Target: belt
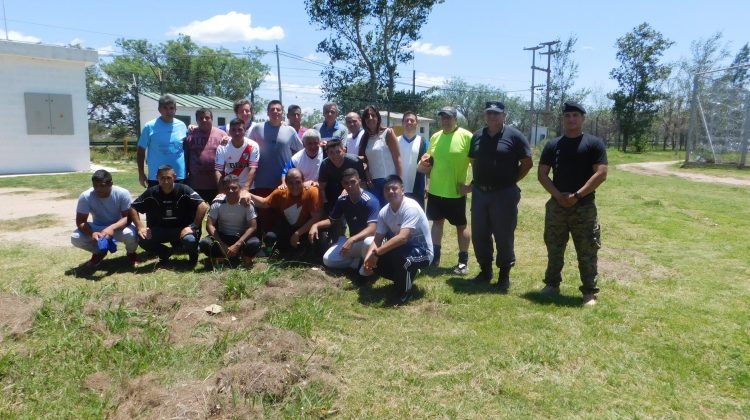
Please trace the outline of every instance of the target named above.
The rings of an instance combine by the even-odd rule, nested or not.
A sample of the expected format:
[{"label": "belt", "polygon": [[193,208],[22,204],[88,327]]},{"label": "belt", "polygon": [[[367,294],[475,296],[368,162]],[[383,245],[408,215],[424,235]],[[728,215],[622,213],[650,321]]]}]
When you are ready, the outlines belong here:
[{"label": "belt", "polygon": [[478,189],[483,192],[490,192],[498,190],[502,187],[498,186],[492,185],[484,185],[474,184],[474,186]]}]

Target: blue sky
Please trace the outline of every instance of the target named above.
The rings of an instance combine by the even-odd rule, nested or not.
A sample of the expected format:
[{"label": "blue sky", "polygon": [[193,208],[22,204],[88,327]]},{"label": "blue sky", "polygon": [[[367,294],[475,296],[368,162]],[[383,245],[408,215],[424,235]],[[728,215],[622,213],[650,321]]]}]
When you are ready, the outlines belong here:
[{"label": "blue sky", "polygon": [[[732,55],[750,39],[750,2],[746,0],[686,1],[643,1],[615,2],[582,0],[575,2],[506,2],[490,0],[448,0],[435,8],[424,28],[413,62],[400,67],[402,89],[411,83],[412,68],[417,74],[417,84],[427,86],[458,76],[472,83],[490,84],[528,99],[531,76],[531,52],[522,50],[542,42],[575,34],[579,38],[575,58],[580,68],[578,86],[592,88],[598,96],[617,88],[608,73],[616,64],[614,44],[618,38],[645,21],[675,43],[664,58],[670,62],[689,56],[691,42],[721,31]],[[104,53],[113,52],[116,38],[144,38],[156,43],[175,38],[178,32],[190,34],[197,43],[211,47],[223,47],[239,52],[244,47],[256,47],[272,51],[277,44],[280,50],[323,62],[326,56],[315,52],[317,43],[327,34],[312,27],[305,13],[303,1],[206,1],[160,2],[135,0],[116,2],[81,0],[72,2],[23,0],[4,0],[8,35],[13,39],[52,44],[80,43],[84,46],[98,49]],[[284,104],[298,103],[307,111],[321,105],[319,67],[313,64],[282,57],[280,62]],[[273,69],[258,94],[268,99],[277,98],[276,59],[272,54],[263,59]],[[5,39],[5,22],[2,23],[0,34]],[[545,77],[543,73],[537,72],[537,82]]]}]

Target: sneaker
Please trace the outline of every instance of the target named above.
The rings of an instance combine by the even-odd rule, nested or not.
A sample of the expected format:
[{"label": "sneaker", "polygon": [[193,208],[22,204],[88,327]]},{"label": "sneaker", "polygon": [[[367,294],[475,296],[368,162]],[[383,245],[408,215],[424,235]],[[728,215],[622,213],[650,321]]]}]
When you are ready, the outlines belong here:
[{"label": "sneaker", "polygon": [[195,252],[193,252],[189,253],[189,263],[191,266],[195,266],[197,263],[199,255],[197,251]]},{"label": "sneaker", "polygon": [[137,254],[135,252],[133,253],[128,253],[127,256],[127,260],[129,264],[132,268],[136,268],[137,267],[139,262],[137,258]]},{"label": "sneaker", "polygon": [[106,256],[106,252],[102,253],[93,253],[90,259],[86,264],[86,267],[90,268],[94,268],[98,266],[105,257]]},{"label": "sneaker", "polygon": [[583,305],[586,306],[593,306],[597,303],[595,294],[583,294]]},{"label": "sneaker", "polygon": [[165,249],[161,252],[159,252],[159,263],[160,263],[164,264],[168,262],[170,258],[174,251],[170,248],[166,248],[168,249]]},{"label": "sneaker", "polygon": [[468,274],[468,265],[463,263],[459,263],[453,268],[452,272],[457,275],[464,275]]},{"label": "sneaker", "polygon": [[399,304],[406,304],[412,297],[412,288],[409,288],[409,289],[402,292],[401,293],[399,297]]},{"label": "sneaker", "polygon": [[556,296],[560,294],[560,290],[559,287],[549,286],[551,285],[546,285],[541,291],[542,294],[550,296]]}]

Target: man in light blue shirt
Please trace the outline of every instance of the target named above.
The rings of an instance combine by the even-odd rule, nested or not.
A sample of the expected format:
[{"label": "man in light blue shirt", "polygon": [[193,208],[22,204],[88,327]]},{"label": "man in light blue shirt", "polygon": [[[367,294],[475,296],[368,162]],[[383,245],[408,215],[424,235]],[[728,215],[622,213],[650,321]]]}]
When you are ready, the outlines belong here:
[{"label": "man in light blue shirt", "polygon": [[[145,124],[138,141],[137,159],[139,182],[142,186],[147,187],[158,185],[157,176],[157,169],[163,165],[170,165],[175,171],[177,182],[183,182],[186,175],[183,142],[187,135],[187,127],[183,122],[175,118],[176,110],[176,98],[171,95],[164,95],[159,98],[158,109],[161,116]],[[148,177],[144,169],[144,163],[147,159],[148,167]]]}]

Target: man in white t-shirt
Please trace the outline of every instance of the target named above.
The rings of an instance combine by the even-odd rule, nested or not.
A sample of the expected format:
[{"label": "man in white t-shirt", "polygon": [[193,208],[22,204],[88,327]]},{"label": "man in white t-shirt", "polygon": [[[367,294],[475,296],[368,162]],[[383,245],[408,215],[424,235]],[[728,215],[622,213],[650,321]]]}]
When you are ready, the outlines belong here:
[{"label": "man in white t-shirt", "polygon": [[215,201],[210,207],[206,224],[207,237],[200,240],[199,247],[202,252],[209,257],[212,266],[218,261],[225,258],[242,258],[245,265],[252,265],[252,259],[261,247],[260,239],[253,235],[257,229],[256,214],[253,206],[245,206],[240,203],[241,182],[238,176],[230,174],[225,176],[222,181],[224,191],[226,195],[224,199]]},{"label": "man in white t-shirt", "polygon": [[418,270],[428,267],[433,257],[431,234],[427,218],[421,207],[412,199],[404,196],[404,188],[402,179],[396,175],[391,175],[386,178],[384,185],[384,194],[388,204],[381,209],[378,216],[375,237],[370,245],[360,274],[365,276],[370,275],[374,272],[395,282],[398,293],[398,301],[403,304],[411,298],[413,282]]},{"label": "man in white t-shirt", "polygon": [[286,189],[286,175],[290,169],[295,168],[299,169],[303,174],[306,184],[310,185],[317,184],[320,168],[324,155],[320,145],[321,140],[319,131],[313,129],[307,129],[302,137],[303,149],[295,153],[287,163],[282,171],[281,178],[281,185],[277,188]]},{"label": "man in white t-shirt", "polygon": [[404,133],[399,137],[399,143],[404,185],[405,194],[419,203],[420,207],[424,208],[426,176],[424,173],[418,171],[418,164],[421,158],[429,148],[429,141],[417,134],[417,114],[412,111],[408,111],[403,114],[402,125],[404,129]]},{"label": "man in white t-shirt", "polygon": [[224,176],[232,174],[238,177],[243,190],[249,192],[254,180],[260,157],[259,145],[253,140],[245,138],[244,122],[240,118],[235,118],[230,122],[229,129],[231,137],[231,141],[224,145],[220,145],[217,149],[215,163],[215,172],[217,187],[221,194],[223,191],[223,184],[222,180]]},{"label": "man in white t-shirt", "polygon": [[346,149],[346,153],[356,155],[358,154],[359,144],[362,137],[365,131],[362,127],[361,118],[359,114],[355,112],[348,112],[345,117],[345,122],[349,132],[347,136],[345,145]]},{"label": "man in white t-shirt", "polygon": [[[112,185],[112,176],[107,170],[97,170],[92,176],[92,187],[82,193],[79,197],[76,212],[76,229],[71,236],[71,243],[76,247],[93,253],[86,266],[93,269],[103,260],[108,251],[115,253],[118,241],[125,246],[128,262],[134,268],[137,264],[136,252],[138,241],[134,225],[128,222],[128,213],[132,200],[130,192],[123,188]],[[92,221],[88,221],[89,215],[93,216]]]}]

